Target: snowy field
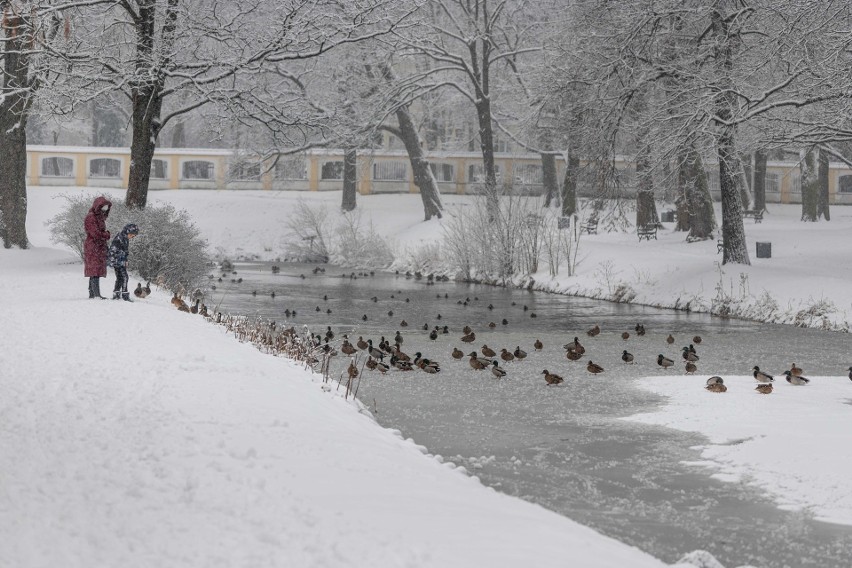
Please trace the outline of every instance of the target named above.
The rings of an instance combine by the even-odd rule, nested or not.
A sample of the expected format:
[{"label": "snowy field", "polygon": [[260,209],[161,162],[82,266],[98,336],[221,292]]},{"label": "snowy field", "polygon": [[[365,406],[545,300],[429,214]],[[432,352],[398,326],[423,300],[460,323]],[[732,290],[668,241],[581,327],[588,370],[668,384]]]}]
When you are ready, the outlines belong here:
[{"label": "snowy field", "polygon": [[[263,355],[225,336],[218,328],[174,311],[162,294],[130,306],[86,300],[82,268],[68,253],[52,249],[43,223],[63,206],[58,189],[34,188],[29,193],[28,231],[37,251],[0,251],[0,293],[15,300],[5,309],[0,366],[0,454],[17,456],[0,469],[0,543],[0,565],[256,566],[288,560],[295,566],[659,566],[659,561],[536,506],[496,494],[410,442],[402,441],[288,362]],[[763,224],[745,223],[753,266],[718,267],[715,242],[685,244],[683,234],[660,230],[659,241],[638,243],[631,232],[583,236],[576,278],[534,275],[538,288],[608,298],[615,282],[630,285],[640,303],[708,310],[721,289],[737,312],[761,320],[846,329],[851,307],[852,210],[835,206],[831,223],[799,224],[799,206],[771,205]],[[852,494],[843,478],[850,465],[844,434],[852,430],[852,384],[841,367],[835,377],[814,377],[811,386],[793,387],[781,380],[769,397],[754,393],[752,377],[725,377],[730,392],[716,395],[700,389],[701,378],[658,377],[640,378],[640,385],[670,398],[661,411],[632,419],[705,434],[709,439],[701,466],[722,479],[758,483],[785,508],[810,510],[819,519],[852,525]],[[152,192],[150,197],[190,211],[214,251],[232,258],[275,258],[282,255],[286,219],[299,199],[322,201],[335,211],[341,194],[190,191]],[[442,237],[440,221],[424,223],[418,195],[359,197],[359,208],[394,245],[400,266]],[[772,259],[755,259],[754,241],[772,241]],[[469,197],[445,197],[448,213],[467,204]]]}]

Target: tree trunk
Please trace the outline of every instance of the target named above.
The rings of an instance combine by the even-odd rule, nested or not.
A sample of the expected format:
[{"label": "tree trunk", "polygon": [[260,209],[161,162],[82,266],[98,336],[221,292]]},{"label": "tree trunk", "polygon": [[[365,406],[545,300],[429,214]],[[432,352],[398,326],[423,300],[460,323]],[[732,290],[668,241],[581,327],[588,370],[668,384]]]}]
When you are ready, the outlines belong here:
[{"label": "tree trunk", "polygon": [[29,246],[26,228],[27,204],[26,169],[27,162],[26,147],[26,128],[32,94],[26,90],[30,87],[28,53],[31,35],[20,18],[11,16],[5,24],[5,51],[2,63],[3,67],[2,92],[0,92],[0,237],[5,248],[18,247],[25,250]]},{"label": "tree trunk", "polygon": [[580,160],[578,156],[574,154],[570,149],[566,154],[566,163],[565,174],[563,179],[561,201],[562,199],[562,216],[569,217],[575,214],[577,210],[577,187],[580,164]]},{"label": "tree trunk", "polygon": [[753,183],[754,205],[754,209],[758,211],[765,210],[766,206],[765,191],[766,171],[767,163],[767,155],[765,151],[759,150],[754,153],[754,179]]},{"label": "tree trunk", "polygon": [[817,218],[824,217],[826,221],[830,221],[829,196],[829,154],[825,151],[821,151],[819,155],[818,166],[818,172],[819,194],[817,206]]},{"label": "tree trunk", "polygon": [[550,207],[558,192],[556,157],[554,153],[541,153],[542,175],[543,188],[545,192],[545,202],[544,207]]},{"label": "tree trunk", "polygon": [[343,181],[342,203],[341,207],[344,212],[354,211],[356,207],[357,183],[357,151],[353,148],[349,148],[345,150],[344,158]]},{"label": "tree trunk", "polygon": [[712,197],[709,190],[706,172],[699,154],[696,150],[694,144],[690,144],[687,152],[684,185],[688,213],[689,233],[687,240],[691,242],[711,239],[716,226],[715,216]]},{"label": "tree trunk", "polygon": [[480,148],[483,158],[483,165],[485,180],[483,192],[485,196],[489,219],[493,220],[497,215],[500,194],[497,182],[494,148],[493,127],[491,117],[491,107],[489,99],[483,97],[476,106],[479,125]]},{"label": "tree trunk", "polygon": [[434,216],[441,219],[443,207],[435,178],[431,170],[429,162],[425,157],[419,136],[407,105],[403,105],[396,110],[396,114],[399,126],[399,134],[405,146],[412,169],[414,182],[419,189],[424,209],[425,220],[428,221]]},{"label": "tree trunk", "polygon": [[130,157],[129,180],[125,203],[128,208],[145,208],[149,186],[151,167],[160,125],[160,112],[162,104],[162,98],[156,89],[139,89],[134,97],[132,122],[133,126]]},{"label": "tree trunk", "polygon": [[636,158],[637,197],[636,224],[637,228],[654,226],[659,222],[654,195],[653,178],[649,162],[649,157],[645,151],[640,151]]},{"label": "tree trunk", "polygon": [[802,206],[801,221],[816,222],[818,219],[819,182],[818,165],[820,150],[816,147],[800,153],[800,178]]}]

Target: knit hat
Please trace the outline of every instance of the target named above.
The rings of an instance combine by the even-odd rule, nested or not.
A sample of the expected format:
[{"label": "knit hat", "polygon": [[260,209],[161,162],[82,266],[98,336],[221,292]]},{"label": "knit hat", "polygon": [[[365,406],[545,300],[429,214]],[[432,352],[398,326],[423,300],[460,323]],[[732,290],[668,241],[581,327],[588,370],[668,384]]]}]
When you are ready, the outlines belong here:
[{"label": "knit hat", "polygon": [[138,235],[139,231],[138,227],[136,224],[130,223],[131,224],[127,224],[124,228],[124,232],[129,235]]}]

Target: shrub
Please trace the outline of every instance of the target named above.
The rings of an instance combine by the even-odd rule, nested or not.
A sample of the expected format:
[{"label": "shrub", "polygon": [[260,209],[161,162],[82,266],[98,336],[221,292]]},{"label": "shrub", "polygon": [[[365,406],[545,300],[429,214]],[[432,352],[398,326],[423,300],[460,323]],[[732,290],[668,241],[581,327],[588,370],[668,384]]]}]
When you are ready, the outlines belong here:
[{"label": "shrub", "polygon": [[[113,236],[117,235],[125,225],[132,222],[140,227],[139,236],[131,242],[128,269],[147,281],[154,281],[172,291],[189,290],[202,286],[206,282],[207,266],[208,261],[207,244],[187,213],[170,205],[148,205],[144,210],[128,209],[122,202],[114,202],[107,223],[107,228]],[[84,220],[96,195],[88,194],[63,195],[69,206],[46,222],[53,242],[67,246],[83,258],[83,246],[85,239]]]}]

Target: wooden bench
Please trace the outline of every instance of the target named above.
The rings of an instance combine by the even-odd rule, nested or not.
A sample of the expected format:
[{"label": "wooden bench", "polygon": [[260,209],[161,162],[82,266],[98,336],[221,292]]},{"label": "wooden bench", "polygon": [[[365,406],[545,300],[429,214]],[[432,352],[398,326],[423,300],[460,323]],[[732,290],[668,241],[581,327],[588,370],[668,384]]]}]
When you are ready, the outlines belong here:
[{"label": "wooden bench", "polygon": [[758,210],[743,210],[743,217],[745,218],[750,217],[755,219],[755,223],[762,223],[763,215],[766,209],[762,209]]},{"label": "wooden bench", "polygon": [[644,239],[649,240],[653,237],[657,241],[657,234],[658,224],[654,224],[650,225],[637,227],[637,232],[640,243]]},{"label": "wooden bench", "polygon": [[598,223],[598,219],[595,215],[586,220],[581,227],[581,233],[584,232],[588,234],[597,234]]}]

